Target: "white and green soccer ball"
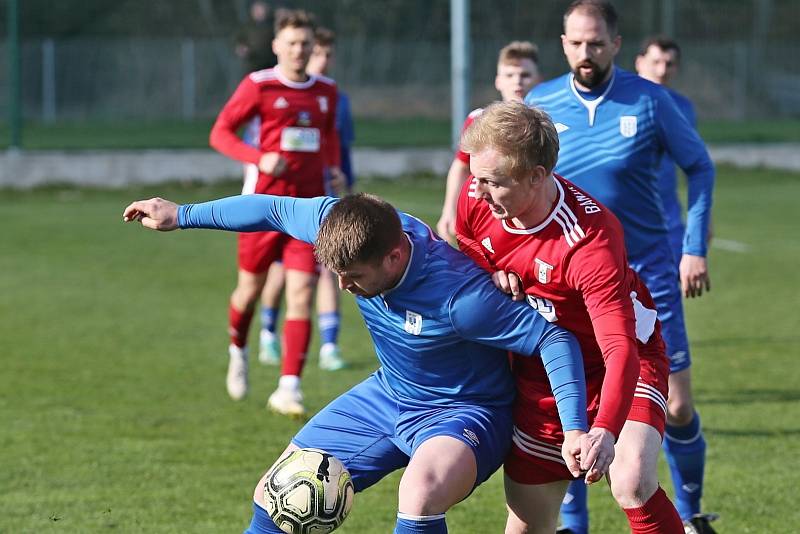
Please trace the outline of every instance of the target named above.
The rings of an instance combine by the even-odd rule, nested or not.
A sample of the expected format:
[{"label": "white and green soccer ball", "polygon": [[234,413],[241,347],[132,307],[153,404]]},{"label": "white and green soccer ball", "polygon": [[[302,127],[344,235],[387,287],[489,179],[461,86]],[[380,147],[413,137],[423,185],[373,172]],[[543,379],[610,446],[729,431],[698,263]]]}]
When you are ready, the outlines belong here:
[{"label": "white and green soccer ball", "polygon": [[350,475],[342,462],[323,450],[307,448],[287,452],[274,464],[267,474],[264,489],[264,495],[269,515],[278,527],[288,534],[323,534],[332,532],[341,525],[351,509],[354,496],[354,489]]}]

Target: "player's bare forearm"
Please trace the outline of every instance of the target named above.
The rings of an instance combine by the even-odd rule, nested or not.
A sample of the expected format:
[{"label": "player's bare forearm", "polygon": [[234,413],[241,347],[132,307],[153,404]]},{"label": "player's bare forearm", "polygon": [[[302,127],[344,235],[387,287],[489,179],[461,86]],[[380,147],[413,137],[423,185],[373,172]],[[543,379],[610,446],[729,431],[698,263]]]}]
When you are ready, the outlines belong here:
[{"label": "player's bare forearm", "polygon": [[147,228],[160,231],[170,231],[178,228],[178,205],[170,201],[159,198],[154,198],[147,200],[135,201],[125,208],[123,215],[123,221],[128,222],[137,221]]}]

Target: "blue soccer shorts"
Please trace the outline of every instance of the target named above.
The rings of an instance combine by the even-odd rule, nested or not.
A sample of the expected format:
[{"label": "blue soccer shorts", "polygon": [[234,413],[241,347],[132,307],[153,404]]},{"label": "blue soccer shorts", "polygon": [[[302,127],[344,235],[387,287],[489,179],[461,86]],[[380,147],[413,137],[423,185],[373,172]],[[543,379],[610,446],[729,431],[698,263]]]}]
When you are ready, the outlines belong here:
[{"label": "blue soccer shorts", "polygon": [[670,361],[670,374],[689,368],[691,364],[689,346],[682,305],[682,298],[678,267],[675,262],[672,249],[665,239],[641,257],[630,258],[630,265],[638,274],[648,288],[656,305],[658,317],[662,325],[662,336],[665,342],[668,356]]},{"label": "blue soccer shorts", "polygon": [[404,404],[388,392],[375,373],[330,403],[311,419],[291,441],[301,448],[311,447],[325,450],[343,462],[349,471],[356,491],[363,491],[390,473],[406,466],[417,448],[427,439],[438,436],[450,436],[467,444],[474,452],[477,463],[477,475],[476,486],[488,479],[502,464],[510,447],[512,426],[510,406],[490,407],[477,405],[459,406],[435,406],[418,402],[414,405]]}]

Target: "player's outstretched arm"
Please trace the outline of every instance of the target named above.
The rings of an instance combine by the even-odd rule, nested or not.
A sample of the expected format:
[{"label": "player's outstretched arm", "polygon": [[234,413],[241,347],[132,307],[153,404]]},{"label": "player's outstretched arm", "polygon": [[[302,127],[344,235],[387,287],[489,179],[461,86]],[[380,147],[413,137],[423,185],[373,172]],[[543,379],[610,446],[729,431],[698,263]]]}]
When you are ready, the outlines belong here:
[{"label": "player's outstretched arm", "polygon": [[178,205],[170,201],[159,198],[154,198],[147,200],[135,201],[125,208],[123,215],[123,221],[128,222],[137,221],[141,223],[144,227],[160,231],[170,231],[178,228],[177,214],[178,212]]}]

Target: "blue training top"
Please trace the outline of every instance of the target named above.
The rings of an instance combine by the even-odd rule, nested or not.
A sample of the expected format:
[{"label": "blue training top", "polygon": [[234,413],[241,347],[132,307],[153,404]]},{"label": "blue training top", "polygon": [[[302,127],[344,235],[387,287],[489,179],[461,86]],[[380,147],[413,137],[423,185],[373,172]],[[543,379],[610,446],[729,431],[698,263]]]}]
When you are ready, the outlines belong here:
[{"label": "blue training top", "polygon": [[556,171],[591,194],[613,211],[623,224],[628,255],[633,263],[643,257],[656,246],[667,245],[667,224],[657,176],[663,153],[667,152],[687,175],[689,193],[686,231],[683,248],[684,253],[705,256],[715,170],[702,140],[664,88],[628,71],[616,67],[609,82],[589,93],[582,93],[574,87],[572,72],[536,86],[525,98],[525,104],[538,106],[550,115],[559,133],[560,149]]},{"label": "blue training top", "polygon": [[[411,257],[405,273],[397,286],[373,298],[355,297],[373,341],[381,367],[376,373],[387,390],[400,403],[411,407],[472,405],[509,406],[514,397],[514,386],[507,361],[506,349],[522,354],[540,354],[550,379],[564,430],[587,429],[585,381],[580,349],[572,334],[546,321],[530,306],[513,300],[495,288],[487,274],[464,255],[436,236],[427,225],[410,215],[399,212],[403,229],[411,244]],[[181,205],[178,212],[178,223],[181,228],[212,228],[236,231],[279,231],[311,244],[315,241],[321,222],[338,199],[327,197],[305,199],[264,195],[246,195],[197,204]]]},{"label": "blue training top", "polygon": [[[658,172],[658,179],[660,194],[663,203],[667,226],[669,232],[683,234],[684,230],[682,207],[678,195],[678,181],[675,162],[666,151],[662,156]],[[670,94],[677,106],[689,123],[696,129],[697,123],[694,107],[689,99],[672,89],[665,87],[666,91]]]}]

